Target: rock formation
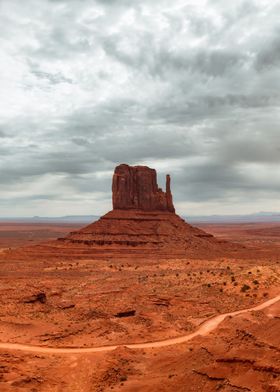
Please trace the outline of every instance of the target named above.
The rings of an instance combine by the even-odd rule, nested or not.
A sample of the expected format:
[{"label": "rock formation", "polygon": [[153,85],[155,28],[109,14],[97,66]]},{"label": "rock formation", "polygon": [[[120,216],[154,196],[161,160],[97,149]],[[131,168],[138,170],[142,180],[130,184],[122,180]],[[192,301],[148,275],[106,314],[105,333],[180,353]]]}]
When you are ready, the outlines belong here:
[{"label": "rock formation", "polygon": [[155,170],[145,166],[130,166],[126,164],[121,164],[115,168],[112,184],[112,194],[113,210],[102,216],[99,220],[80,230],[72,233],[56,242],[56,246],[62,247],[71,254],[80,252],[83,258],[86,254],[91,256],[122,257],[130,256],[137,257],[153,257],[157,256],[166,257],[188,256],[215,249],[219,249],[220,243],[211,235],[191,226],[176,214],[173,204],[170,183],[170,176],[166,175],[166,189],[164,193],[157,183],[157,175]]},{"label": "rock formation", "polygon": [[137,166],[133,167],[125,164],[121,164],[115,168],[115,171],[113,176],[112,193],[113,209],[128,210],[132,209],[136,210],[151,211],[164,211],[175,212],[172,200],[172,196],[170,186],[170,176],[166,175],[166,192],[163,192],[161,188],[158,187],[157,180],[157,175],[155,170],[145,166]]},{"label": "rock formation", "polygon": [[[71,233],[66,237],[41,245],[37,252],[49,257],[81,258],[120,257],[143,257],[148,258],[161,257],[168,258],[193,256],[198,257],[210,256],[225,251],[225,246],[211,235],[197,228],[191,226],[176,214],[173,204],[170,183],[170,176],[166,175],[166,188],[165,192],[158,187],[156,171],[146,166],[137,166],[133,167],[125,164],[121,164],[115,168],[112,185],[112,195],[113,209],[95,222],[77,231]],[[33,255],[35,246],[30,251]],[[25,255],[28,251],[25,247]]]}]

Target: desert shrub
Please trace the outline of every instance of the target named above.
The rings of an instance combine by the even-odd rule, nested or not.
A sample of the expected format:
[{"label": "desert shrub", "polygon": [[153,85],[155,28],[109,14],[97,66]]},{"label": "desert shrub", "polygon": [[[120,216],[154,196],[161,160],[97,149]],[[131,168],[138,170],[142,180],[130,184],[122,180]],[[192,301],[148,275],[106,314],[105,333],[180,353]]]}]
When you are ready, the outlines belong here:
[{"label": "desert shrub", "polygon": [[268,295],[268,293],[266,292],[262,294],[264,295],[262,296],[267,297]]},{"label": "desert shrub", "polygon": [[244,284],[241,289],[241,292],[245,292],[250,289],[250,288],[251,287],[246,284]]},{"label": "desert shrub", "polygon": [[258,285],[259,283],[259,281],[258,280],[254,280],[253,283],[253,284]]}]

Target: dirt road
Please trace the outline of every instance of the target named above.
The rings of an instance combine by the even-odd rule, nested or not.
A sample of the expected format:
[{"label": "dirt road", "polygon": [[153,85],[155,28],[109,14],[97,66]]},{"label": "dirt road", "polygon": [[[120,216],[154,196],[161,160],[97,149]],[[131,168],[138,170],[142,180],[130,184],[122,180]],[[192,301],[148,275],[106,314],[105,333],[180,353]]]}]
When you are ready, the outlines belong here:
[{"label": "dirt road", "polygon": [[[216,329],[225,318],[229,316],[236,316],[248,312],[262,310],[280,301],[280,295],[279,295],[263,303],[252,308],[227,313],[216,316],[206,321],[193,333],[179,337],[159,341],[142,343],[126,344],[121,345],[133,349],[158,348],[187,342],[197,336],[204,336]],[[51,354],[70,354],[77,353],[75,354],[102,352],[115,350],[119,345],[83,348],[57,348],[36,346],[12,343],[0,343],[0,349],[13,350],[18,350],[28,352]]]}]

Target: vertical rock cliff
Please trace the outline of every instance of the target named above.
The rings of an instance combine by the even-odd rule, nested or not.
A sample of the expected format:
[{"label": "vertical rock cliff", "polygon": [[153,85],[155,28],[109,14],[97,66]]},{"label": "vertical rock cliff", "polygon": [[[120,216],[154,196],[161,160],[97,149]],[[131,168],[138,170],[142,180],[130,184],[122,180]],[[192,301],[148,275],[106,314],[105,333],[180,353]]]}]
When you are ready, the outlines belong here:
[{"label": "vertical rock cliff", "polygon": [[162,189],[158,187],[157,180],[157,175],[155,170],[145,166],[135,166],[133,167],[125,164],[121,164],[115,168],[112,185],[112,194],[113,210],[128,210],[132,209],[146,211],[164,211],[175,212],[175,209],[173,205],[170,183],[170,176],[166,175],[166,192],[162,191]]}]

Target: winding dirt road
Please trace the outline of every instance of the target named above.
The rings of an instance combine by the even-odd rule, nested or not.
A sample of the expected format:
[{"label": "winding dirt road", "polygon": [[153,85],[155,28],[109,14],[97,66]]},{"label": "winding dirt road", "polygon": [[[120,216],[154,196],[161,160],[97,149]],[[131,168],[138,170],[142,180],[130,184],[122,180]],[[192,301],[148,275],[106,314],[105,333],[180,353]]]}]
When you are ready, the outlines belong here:
[{"label": "winding dirt road", "polygon": [[[226,317],[239,315],[243,313],[262,310],[280,301],[280,295],[279,295],[255,307],[218,315],[206,321],[193,333],[183,336],[159,341],[142,343],[128,344],[120,344],[123,346],[133,349],[158,348],[177,344],[186,342],[197,336],[204,336],[216,329],[218,326]],[[16,350],[28,352],[51,354],[71,354],[75,353],[78,354],[112,351],[121,345],[117,345],[96,347],[84,348],[57,348],[28,345],[13,343],[0,343],[0,349],[12,350]]]}]

